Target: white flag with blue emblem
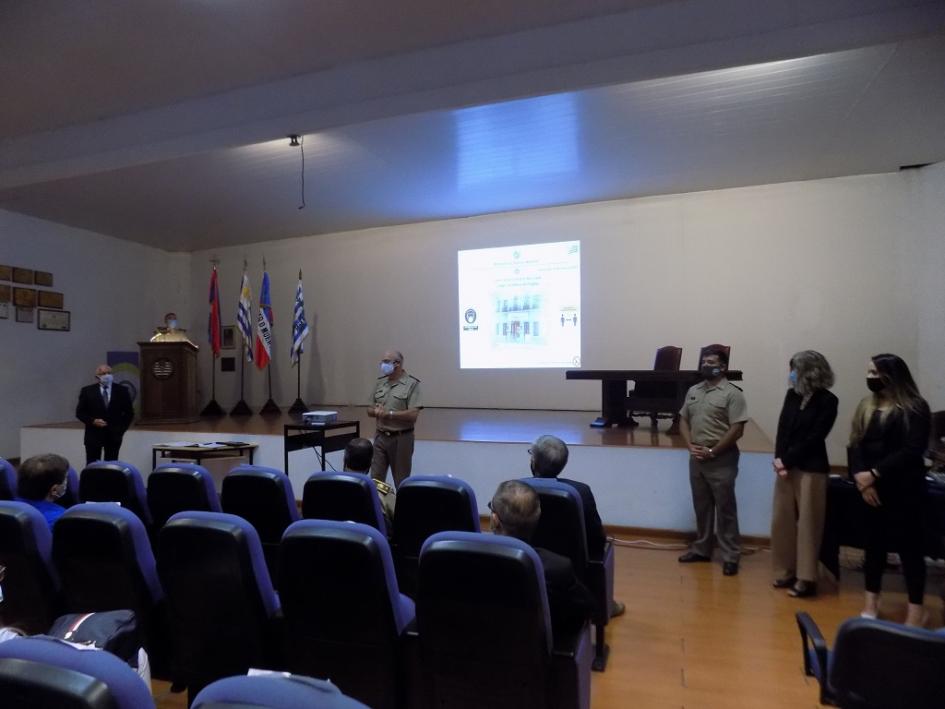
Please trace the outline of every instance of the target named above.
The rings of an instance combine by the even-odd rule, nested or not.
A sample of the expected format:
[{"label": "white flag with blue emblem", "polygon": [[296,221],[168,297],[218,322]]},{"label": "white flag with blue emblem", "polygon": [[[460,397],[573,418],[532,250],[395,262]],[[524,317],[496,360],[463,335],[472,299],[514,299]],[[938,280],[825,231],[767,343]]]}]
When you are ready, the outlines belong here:
[{"label": "white flag with blue emblem", "polygon": [[305,317],[302,278],[302,274],[300,270],[299,277],[295,298],[293,324],[293,339],[290,356],[293,365],[297,364],[303,351],[303,345],[304,339],[311,333]]},{"label": "white flag with blue emblem", "polygon": [[251,324],[252,310],[252,294],[248,276],[244,268],[241,285],[237,319],[238,327],[242,336],[243,348],[248,362],[253,362],[253,357],[252,344],[253,338],[253,329]]}]

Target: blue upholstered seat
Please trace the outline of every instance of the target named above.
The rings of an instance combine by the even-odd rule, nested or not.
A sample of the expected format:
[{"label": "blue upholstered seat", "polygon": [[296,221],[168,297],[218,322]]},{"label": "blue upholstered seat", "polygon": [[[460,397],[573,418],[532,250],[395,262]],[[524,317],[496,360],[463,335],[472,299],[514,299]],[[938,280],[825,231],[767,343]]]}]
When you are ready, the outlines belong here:
[{"label": "blue upholstered seat", "polygon": [[52,563],[51,551],[52,539],[48,524],[42,514],[32,506],[24,502],[3,500],[0,504],[0,565],[6,566],[6,576],[3,585],[4,600],[0,607],[0,623],[17,627],[31,634],[46,632],[59,612],[59,582]]},{"label": "blue upholstered seat", "polygon": [[142,475],[134,465],[121,461],[98,461],[90,464],[82,470],[79,480],[79,499],[83,502],[118,502],[123,508],[128,509],[137,515],[148,528],[152,525],[152,518],[148,507]]},{"label": "blue upholstered seat", "polygon": [[160,529],[172,515],[184,511],[222,512],[221,504],[211,475],[203,466],[190,463],[171,463],[158,466],[148,477],[147,486],[147,499],[156,530]]},{"label": "blue upholstered seat", "polygon": [[13,500],[17,499],[17,474],[15,469],[9,461],[0,456],[0,500]]},{"label": "blue upholstered seat", "polygon": [[302,517],[306,519],[322,519],[340,521],[351,521],[369,525],[385,534],[387,533],[386,525],[374,482],[369,476],[357,473],[318,472],[311,475],[306,482],[303,490]]},{"label": "blue upholstered seat", "polygon": [[228,707],[271,709],[356,709],[369,709],[365,705],[345,695],[331,682],[303,676],[289,676],[263,675],[231,677],[219,680],[208,686],[197,695],[191,709],[221,709]]}]

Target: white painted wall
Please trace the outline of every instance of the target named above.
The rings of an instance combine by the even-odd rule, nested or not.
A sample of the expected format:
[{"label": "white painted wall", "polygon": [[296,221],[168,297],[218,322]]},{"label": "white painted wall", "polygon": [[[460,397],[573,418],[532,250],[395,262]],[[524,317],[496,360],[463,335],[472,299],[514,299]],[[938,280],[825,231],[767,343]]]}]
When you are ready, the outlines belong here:
[{"label": "white painted wall", "polygon": [[0,210],[0,263],[54,273],[54,290],[64,293],[65,309],[71,312],[71,332],[39,331],[35,324],[16,323],[12,308],[9,320],[0,320],[0,443],[0,456],[11,457],[19,455],[19,427],[30,424],[73,420],[79,387],[93,381],[94,368],[105,359],[106,350],[137,350],[137,341],[148,338],[167,310],[189,310],[190,255],[170,253],[102,235]]},{"label": "white painted wall", "polygon": [[[459,371],[457,343],[456,250],[577,238],[582,239],[583,365],[591,369],[650,368],[656,348],[667,343],[684,347],[683,367],[694,368],[699,346],[716,341],[733,345],[732,367],[744,370],[750,414],[772,435],[784,392],[789,355],[802,348],[821,350],[836,368],[841,408],[830,446],[833,461],[844,462],[843,446],[854,406],[865,390],[863,382],[868,355],[893,350],[914,366],[922,387],[932,392],[942,379],[935,353],[941,351],[941,309],[926,301],[928,288],[940,288],[936,267],[925,259],[933,241],[941,258],[942,166],[917,172],[851,177],[553,208],[295,239],[194,253],[192,265],[192,330],[203,328],[210,258],[220,259],[225,324],[234,324],[239,278],[244,258],[249,261],[253,292],[258,296],[264,257],[273,281],[276,357],[273,367],[274,398],[285,406],[295,398],[295,374],[288,362],[291,308],[299,268],[303,269],[308,316],[315,329],[303,361],[303,396],[309,403],[359,403],[365,401],[381,351],[390,346],[404,350],[407,369],[421,378],[427,405],[498,408],[593,409],[599,405],[599,384],[566,381],[561,370]],[[217,374],[217,397],[225,407],[238,399],[238,374]],[[247,371],[247,400],[257,408],[266,398],[264,375]],[[208,357],[202,352],[203,386],[208,389]]]}]

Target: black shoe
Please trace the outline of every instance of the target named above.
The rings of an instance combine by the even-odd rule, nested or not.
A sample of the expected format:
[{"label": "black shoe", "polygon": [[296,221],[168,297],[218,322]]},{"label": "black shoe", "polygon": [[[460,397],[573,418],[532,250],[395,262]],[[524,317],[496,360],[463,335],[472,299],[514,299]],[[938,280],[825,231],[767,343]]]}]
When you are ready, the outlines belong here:
[{"label": "black shoe", "polygon": [[738,562],[727,561],[723,563],[723,575],[728,576],[733,576],[738,574],[739,570],[739,566]]},{"label": "black shoe", "polygon": [[699,554],[693,551],[688,551],[677,558],[679,563],[684,563],[707,562],[711,561],[710,557]]},{"label": "black shoe", "polygon": [[793,587],[795,583],[796,579],[794,576],[790,576],[777,579],[773,583],[773,587],[777,589],[781,589]]},{"label": "black shoe", "polygon": [[788,596],[796,598],[806,598],[816,596],[817,592],[816,583],[810,581],[798,580],[794,586],[788,591]]}]

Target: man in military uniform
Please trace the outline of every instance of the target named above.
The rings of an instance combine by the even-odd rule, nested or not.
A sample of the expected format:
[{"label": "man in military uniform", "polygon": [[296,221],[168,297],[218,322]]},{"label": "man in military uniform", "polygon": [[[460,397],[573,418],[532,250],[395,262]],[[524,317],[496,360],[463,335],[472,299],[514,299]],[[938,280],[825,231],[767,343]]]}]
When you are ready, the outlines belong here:
[{"label": "man in military uniform", "polygon": [[403,354],[392,350],[384,353],[380,366],[381,376],[377,379],[371,399],[372,404],[367,411],[368,416],[377,419],[371,475],[376,480],[385,480],[389,466],[396,487],[410,475],[414,445],[414,425],[422,408],[420,381],[403,370]]},{"label": "man in military uniform", "polygon": [[701,365],[704,381],[690,388],[680,412],[680,430],[690,452],[689,467],[691,489],[697,524],[697,537],[686,553],[678,558],[681,563],[710,561],[716,529],[723,562],[723,573],[729,577],[739,572],[740,544],[735,491],[739,454],[736,442],[743,435],[744,424],[748,419],[745,398],[740,389],[725,378],[729,358],[724,350],[712,349],[704,353]]},{"label": "man in military uniform", "polygon": [[[346,472],[354,472],[368,475],[373,461],[374,448],[370,440],[362,438],[354,438],[348,442],[344,450],[343,466]],[[393,486],[381,480],[373,479],[387,527],[387,535],[391,535],[396,500]]]}]

